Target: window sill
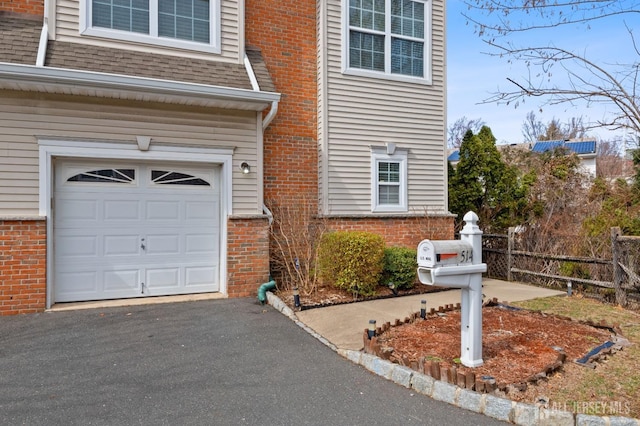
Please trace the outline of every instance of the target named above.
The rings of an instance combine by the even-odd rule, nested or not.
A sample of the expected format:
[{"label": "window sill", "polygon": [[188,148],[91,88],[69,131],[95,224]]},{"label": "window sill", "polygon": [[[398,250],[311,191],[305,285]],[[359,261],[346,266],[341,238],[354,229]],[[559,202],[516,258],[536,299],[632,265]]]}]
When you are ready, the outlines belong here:
[{"label": "window sill", "polygon": [[381,80],[388,80],[414,84],[429,85],[433,84],[430,77],[414,77],[405,75],[395,74],[389,74],[382,72],[373,71],[360,69],[348,68],[343,70],[343,74],[346,75],[361,77],[373,78]]},{"label": "window sill", "polygon": [[221,50],[220,46],[215,44],[207,44],[182,40],[150,36],[131,32],[96,28],[87,28],[79,34],[84,37],[97,37],[107,39],[115,40],[151,45],[168,48],[220,54]]}]

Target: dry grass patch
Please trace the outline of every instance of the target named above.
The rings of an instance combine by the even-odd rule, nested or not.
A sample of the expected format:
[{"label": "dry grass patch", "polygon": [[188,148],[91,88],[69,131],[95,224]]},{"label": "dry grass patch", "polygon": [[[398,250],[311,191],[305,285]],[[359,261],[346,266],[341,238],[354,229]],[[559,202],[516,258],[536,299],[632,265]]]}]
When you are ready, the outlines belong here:
[{"label": "dry grass patch", "polygon": [[527,309],[540,310],[547,313],[567,316],[577,320],[590,320],[597,323],[603,320],[610,324],[619,324],[623,335],[631,342],[631,346],[600,362],[594,370],[568,362],[563,369],[549,377],[547,381],[531,387],[521,394],[517,399],[526,402],[537,402],[541,397],[548,398],[550,407],[562,408],[579,413],[601,415],[616,415],[640,418],[640,314],[618,307],[604,304],[594,300],[578,297],[567,298],[551,297],[515,303],[513,304]]}]

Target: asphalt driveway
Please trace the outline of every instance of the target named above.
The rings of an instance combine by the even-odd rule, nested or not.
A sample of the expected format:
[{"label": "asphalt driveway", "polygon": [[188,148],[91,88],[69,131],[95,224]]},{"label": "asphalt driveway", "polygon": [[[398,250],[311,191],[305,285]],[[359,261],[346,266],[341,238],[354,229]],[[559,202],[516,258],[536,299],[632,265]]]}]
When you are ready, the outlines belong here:
[{"label": "asphalt driveway", "polygon": [[59,312],[0,318],[0,424],[5,425],[166,425],[409,425],[487,425],[500,423],[492,419],[429,399],[374,375],[342,358],[272,308],[261,306],[253,299],[232,299]]}]

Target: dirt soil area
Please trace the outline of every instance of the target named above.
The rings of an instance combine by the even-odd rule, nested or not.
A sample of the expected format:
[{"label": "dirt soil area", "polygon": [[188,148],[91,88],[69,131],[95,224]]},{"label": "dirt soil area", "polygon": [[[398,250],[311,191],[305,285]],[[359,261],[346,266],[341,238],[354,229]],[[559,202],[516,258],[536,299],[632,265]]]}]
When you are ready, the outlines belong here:
[{"label": "dirt soil area", "polygon": [[[317,308],[341,304],[396,297],[418,294],[425,294],[447,290],[449,289],[435,286],[417,285],[414,288],[405,290],[398,290],[394,293],[392,289],[382,286],[377,289],[375,295],[369,297],[355,296],[352,293],[338,289],[329,287],[321,287],[309,294],[300,294],[301,310]],[[291,308],[294,309],[293,291],[289,289],[277,289],[277,295],[280,299]]]},{"label": "dirt soil area", "polygon": [[472,369],[463,366],[458,362],[461,354],[460,341],[460,311],[453,311],[423,320],[419,319],[412,323],[394,327],[378,338],[382,346],[393,348],[391,359],[417,361],[423,357],[431,361],[439,361],[443,367],[455,366],[460,372],[473,371],[477,377],[488,376],[494,377],[497,383],[514,384],[523,382],[557,360],[559,350],[563,350],[567,356],[567,363],[586,355],[590,350],[611,339],[611,331],[544,314],[522,310],[512,310],[496,306],[483,308],[483,365]]}]

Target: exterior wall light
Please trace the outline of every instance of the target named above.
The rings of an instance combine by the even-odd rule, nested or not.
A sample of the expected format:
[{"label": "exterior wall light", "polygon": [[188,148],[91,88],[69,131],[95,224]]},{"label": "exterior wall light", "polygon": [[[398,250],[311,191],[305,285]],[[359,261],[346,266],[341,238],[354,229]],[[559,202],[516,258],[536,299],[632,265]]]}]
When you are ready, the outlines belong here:
[{"label": "exterior wall light", "polygon": [[251,170],[249,165],[247,162],[243,162],[242,164],[241,162],[240,169],[241,169],[243,174],[249,174]]}]

